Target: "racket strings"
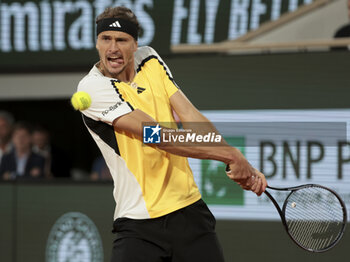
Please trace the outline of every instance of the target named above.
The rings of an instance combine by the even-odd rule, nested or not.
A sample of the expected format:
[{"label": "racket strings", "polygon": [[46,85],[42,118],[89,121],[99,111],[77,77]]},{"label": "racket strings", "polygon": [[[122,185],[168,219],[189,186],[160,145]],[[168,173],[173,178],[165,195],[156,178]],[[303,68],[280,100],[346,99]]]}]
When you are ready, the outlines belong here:
[{"label": "racket strings", "polygon": [[285,216],[289,234],[292,236],[295,241],[305,248],[312,250],[319,250],[326,249],[338,240],[342,231],[343,225],[343,209],[337,197],[331,192],[323,188],[315,187],[308,187],[293,192],[288,199],[285,205]]}]

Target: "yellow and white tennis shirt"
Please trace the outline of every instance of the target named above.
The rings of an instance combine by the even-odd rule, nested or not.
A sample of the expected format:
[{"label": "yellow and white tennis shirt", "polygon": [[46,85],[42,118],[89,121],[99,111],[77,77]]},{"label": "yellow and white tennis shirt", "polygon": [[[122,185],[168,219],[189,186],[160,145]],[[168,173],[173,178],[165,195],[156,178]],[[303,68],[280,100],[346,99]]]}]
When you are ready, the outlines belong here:
[{"label": "yellow and white tennis shirt", "polygon": [[159,122],[174,122],[169,99],[178,89],[167,66],[151,47],[140,47],[135,54],[135,69],[137,73],[131,85],[115,79],[106,77],[94,66],[87,76],[82,79],[78,86],[78,91],[85,91],[91,95],[92,103],[90,107],[82,112],[85,125],[100,149],[106,161],[114,180],[114,196],[116,203],[114,218],[125,217],[136,219],[155,218],[169,213],[189,205],[200,199],[201,195],[194,181],[192,172],[188,163],[187,158],[168,153],[162,150],[144,145],[141,140],[129,133],[115,131],[112,126],[113,120],[136,109],[140,109]]}]

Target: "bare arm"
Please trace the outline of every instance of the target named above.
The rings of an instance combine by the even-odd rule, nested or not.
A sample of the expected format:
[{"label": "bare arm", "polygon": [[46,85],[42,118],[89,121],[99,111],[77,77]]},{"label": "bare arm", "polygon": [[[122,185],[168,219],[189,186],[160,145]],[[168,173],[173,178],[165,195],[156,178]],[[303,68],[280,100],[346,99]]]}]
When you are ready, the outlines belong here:
[{"label": "bare arm", "polygon": [[[259,195],[265,190],[267,183],[264,175],[252,167],[239,150],[230,146],[223,139],[222,145],[226,147],[210,147],[208,150],[218,158],[213,157],[209,159],[222,161],[228,165],[231,171],[228,175],[228,177],[238,183],[242,188],[253,191]],[[171,105],[173,109],[184,124],[194,122],[206,122],[207,128],[218,133],[215,127],[203,114],[199,112],[180,90],[170,98]],[[223,156],[223,160],[219,158]]]},{"label": "bare arm", "polygon": [[[206,129],[203,131],[208,133],[212,132],[218,134],[219,133],[213,124],[192,104],[182,92],[181,90],[180,90],[170,97],[170,102],[173,109],[179,117],[185,128],[195,129],[200,121],[200,129]],[[197,158],[204,159],[209,159],[221,161],[227,164],[233,164],[243,162],[241,161],[248,163],[243,156],[239,150],[235,148],[228,145],[226,141],[222,138],[221,143],[216,143],[214,147],[208,147],[200,146],[190,149],[198,152]],[[245,174],[239,174],[243,177],[238,176],[237,179],[246,179]],[[177,154],[176,150],[183,150],[180,148],[175,148],[173,153]],[[252,172],[253,170],[249,171]]]}]

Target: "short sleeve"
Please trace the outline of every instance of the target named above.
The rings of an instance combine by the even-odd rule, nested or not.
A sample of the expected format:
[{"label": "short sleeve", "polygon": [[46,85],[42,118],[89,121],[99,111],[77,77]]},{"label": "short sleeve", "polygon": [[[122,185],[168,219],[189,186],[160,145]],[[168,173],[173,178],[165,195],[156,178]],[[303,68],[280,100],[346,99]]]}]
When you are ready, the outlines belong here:
[{"label": "short sleeve", "polygon": [[157,57],[158,60],[161,68],[160,67],[161,77],[162,77],[165,88],[166,93],[169,98],[175,93],[179,90],[179,88],[177,84],[176,84],[174,80],[171,72],[169,68],[159,55],[153,48],[149,47],[148,47],[151,54],[153,56]]},{"label": "short sleeve", "polygon": [[163,77],[163,81],[165,86],[166,92],[169,98],[175,93],[179,90],[179,88],[172,77],[170,70],[167,70],[165,75]]},{"label": "short sleeve", "polygon": [[132,111],[133,111],[133,106],[126,102],[113,84],[113,80],[109,78],[105,78],[94,76],[87,76],[79,83],[78,87],[78,91],[84,91],[91,95],[91,106],[87,109],[81,112],[86,116],[95,120],[104,122],[111,125],[115,119]]}]

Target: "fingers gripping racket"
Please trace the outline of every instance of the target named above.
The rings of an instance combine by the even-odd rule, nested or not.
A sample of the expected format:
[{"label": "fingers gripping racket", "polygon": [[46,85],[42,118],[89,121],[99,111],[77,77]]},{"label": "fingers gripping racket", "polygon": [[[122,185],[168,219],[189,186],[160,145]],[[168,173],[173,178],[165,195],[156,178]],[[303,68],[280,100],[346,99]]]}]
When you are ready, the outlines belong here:
[{"label": "fingers gripping racket", "polygon": [[267,186],[270,190],[287,191],[291,192],[287,196],[281,208],[271,194],[266,189],[265,193],[274,204],[280,216],[285,229],[288,234],[297,245],[306,250],[312,252],[323,252],[328,250],[335,246],[341,238],[345,230],[347,219],[347,213],[345,205],[341,198],[332,190],[323,186],[314,184],[308,184],[295,187],[285,188],[278,188]]}]

